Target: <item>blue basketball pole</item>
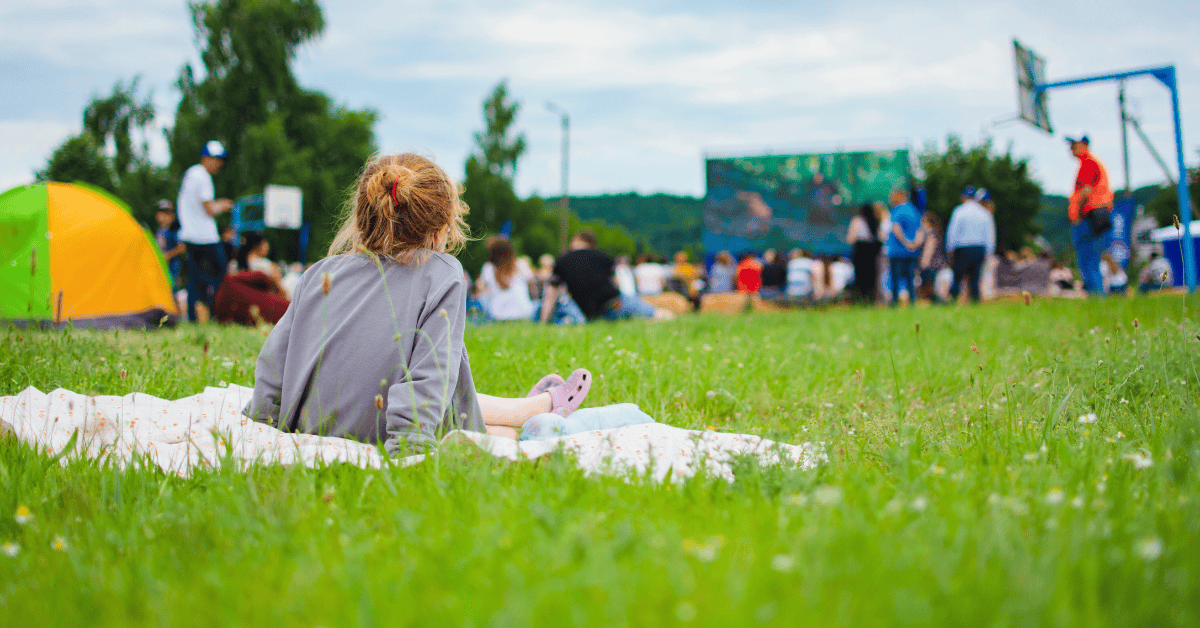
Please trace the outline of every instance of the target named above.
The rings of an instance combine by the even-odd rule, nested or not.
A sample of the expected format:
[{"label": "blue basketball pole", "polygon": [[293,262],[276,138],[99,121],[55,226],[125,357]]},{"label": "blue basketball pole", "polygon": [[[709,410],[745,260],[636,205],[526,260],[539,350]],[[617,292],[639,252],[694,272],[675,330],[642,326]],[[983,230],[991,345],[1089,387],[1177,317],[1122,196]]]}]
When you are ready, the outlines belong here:
[{"label": "blue basketball pole", "polygon": [[1196,258],[1191,230],[1192,217],[1190,200],[1188,190],[1188,175],[1184,159],[1180,109],[1175,77],[1175,68],[1171,65],[1168,77],[1171,96],[1178,168],[1180,175],[1177,182],[1177,192],[1179,200],[1179,215],[1181,220],[1183,232],[1181,239],[1183,246],[1183,258],[1185,273],[1185,282],[1188,287],[1189,291],[1194,291],[1197,284]]},{"label": "blue basketball pole", "polygon": [[1195,291],[1197,280],[1196,255],[1190,226],[1192,219],[1187,180],[1188,176],[1184,158],[1180,111],[1175,66],[1140,69],[1046,83],[1034,84],[1034,89],[1039,93],[1052,89],[1102,81],[1118,81],[1145,75],[1153,76],[1165,85],[1170,91],[1173,115],[1177,164],[1180,174],[1177,185],[1177,192],[1179,204],[1179,216],[1182,228],[1181,239],[1185,284],[1189,291]]}]

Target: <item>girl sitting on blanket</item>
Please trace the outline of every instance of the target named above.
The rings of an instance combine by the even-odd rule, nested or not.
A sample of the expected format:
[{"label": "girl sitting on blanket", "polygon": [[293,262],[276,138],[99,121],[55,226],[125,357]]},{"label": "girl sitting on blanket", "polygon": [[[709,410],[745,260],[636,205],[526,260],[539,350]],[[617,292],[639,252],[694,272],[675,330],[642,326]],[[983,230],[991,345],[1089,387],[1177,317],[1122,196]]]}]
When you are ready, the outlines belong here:
[{"label": "girl sitting on blanket", "polygon": [[551,412],[566,416],[579,407],[591,385],[592,375],[585,369],[576,370],[566,381],[556,375],[545,376],[523,400],[477,394],[464,344],[465,310],[468,288],[461,265],[451,254],[465,243],[463,214],[468,210],[459,199],[457,186],[438,165],[423,157],[409,153],[380,156],[367,164],[358,181],[343,223],[329,249],[329,256],[305,271],[294,292],[292,303],[267,339],[258,358],[249,415],[286,430],[384,443],[389,454],[422,449],[435,443],[439,434],[454,428],[516,438],[518,429],[535,414]]}]

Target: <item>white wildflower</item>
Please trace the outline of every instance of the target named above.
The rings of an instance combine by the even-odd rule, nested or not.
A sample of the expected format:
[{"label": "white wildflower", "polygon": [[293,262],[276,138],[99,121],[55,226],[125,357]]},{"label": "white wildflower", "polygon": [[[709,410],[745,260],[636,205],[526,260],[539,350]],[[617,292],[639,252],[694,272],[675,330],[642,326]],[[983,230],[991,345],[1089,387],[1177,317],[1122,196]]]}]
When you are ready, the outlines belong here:
[{"label": "white wildflower", "polygon": [[1148,453],[1140,452],[1134,452],[1124,456],[1124,458],[1132,463],[1135,469],[1145,469],[1151,467],[1153,464],[1153,459]]},{"label": "white wildflower", "polygon": [[708,390],[705,394],[708,399],[711,400],[715,398],[716,396],[716,392],[712,390]]},{"label": "white wildflower", "polygon": [[1157,537],[1148,537],[1138,542],[1134,548],[1135,553],[1144,560],[1151,561],[1160,557],[1163,551],[1163,545],[1161,540]]},{"label": "white wildflower", "polygon": [[773,570],[782,573],[790,572],[794,567],[795,561],[792,556],[785,554],[776,554],[771,561],[771,566]]},{"label": "white wildflower", "polygon": [[841,502],[843,494],[841,488],[833,486],[822,485],[816,488],[812,494],[814,499],[818,504],[825,505],[834,505]]},{"label": "white wildflower", "polygon": [[1058,488],[1053,488],[1046,494],[1046,502],[1051,505],[1057,505],[1063,502],[1065,498],[1065,496],[1062,490]]},{"label": "white wildflower", "polygon": [[25,505],[20,505],[15,512],[14,517],[15,522],[19,525],[26,525],[34,518],[31,512]]},{"label": "white wildflower", "polygon": [[910,506],[914,511],[921,512],[925,510],[928,505],[928,500],[924,497],[916,497],[910,502]]},{"label": "white wildflower", "polygon": [[0,551],[2,551],[7,557],[14,558],[18,555],[20,548],[16,543],[12,542],[8,542],[0,546]]},{"label": "white wildflower", "polygon": [[1082,424],[1094,424],[1098,422],[1098,416],[1094,413],[1089,413],[1078,416],[1078,422]]}]

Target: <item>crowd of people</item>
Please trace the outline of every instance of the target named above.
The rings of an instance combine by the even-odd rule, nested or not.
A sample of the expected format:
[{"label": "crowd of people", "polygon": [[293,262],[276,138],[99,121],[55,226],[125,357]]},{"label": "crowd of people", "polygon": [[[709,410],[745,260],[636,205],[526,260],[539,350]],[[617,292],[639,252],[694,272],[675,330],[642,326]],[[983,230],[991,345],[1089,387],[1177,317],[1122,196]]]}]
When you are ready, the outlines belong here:
[{"label": "crowd of people", "polygon": [[[1082,279],[1047,251],[1036,253],[1028,248],[996,254],[995,204],[988,190],[967,185],[946,226],[935,213],[917,209],[905,189],[892,190],[887,202],[864,203],[848,224],[844,240],[850,255],[797,248],[787,251],[741,252],[719,251],[706,262],[692,259],[686,251],[676,252],[672,261],[642,253],[634,263],[597,249],[595,234],[585,229],[575,233],[568,250],[558,257],[543,254],[535,268],[530,258],[519,255],[506,236],[494,236],[487,241],[488,258],[467,297],[472,320],[572,323],[630,318],[670,319],[672,313],[649,303],[665,293],[681,295],[694,311],[701,309],[706,296],[727,293],[753,294],[784,307],[845,302],[898,304],[922,299],[935,303],[956,301],[962,291],[974,302],[1009,289],[1053,294],[1124,293],[1130,281],[1122,265],[1105,251],[1094,261],[1081,253]],[[185,172],[176,203],[160,200],[156,211],[157,237],[180,305],[191,321],[212,319],[250,324],[280,320],[305,269],[297,263],[283,270],[270,259],[270,243],[261,232],[237,232],[231,225],[218,233],[216,216],[233,208],[231,200],[215,198],[212,176],[219,173],[228,154],[215,140],[203,145],[200,162]],[[1092,233],[1086,219],[1109,198],[1102,168],[1087,151],[1087,136],[1071,140],[1072,151],[1082,163],[1071,215],[1077,246],[1089,250],[1083,236]],[[1170,264],[1156,254],[1138,276],[1137,286],[1144,292],[1170,285]]]},{"label": "crowd of people", "polygon": [[[218,231],[216,216],[233,208],[232,200],[215,198],[212,176],[219,173],[228,154],[220,142],[212,141],[203,145],[200,162],[185,172],[175,204],[165,198],[157,203],[155,215],[157,226],[155,237],[165,259],[172,289],[176,294],[180,310],[186,311],[189,321],[214,320],[252,325],[262,322],[275,323],[284,315],[303,270],[302,265],[294,264],[285,272],[269,257],[270,243],[262,232],[238,232],[232,224]],[[182,281],[186,261],[186,284]]]}]

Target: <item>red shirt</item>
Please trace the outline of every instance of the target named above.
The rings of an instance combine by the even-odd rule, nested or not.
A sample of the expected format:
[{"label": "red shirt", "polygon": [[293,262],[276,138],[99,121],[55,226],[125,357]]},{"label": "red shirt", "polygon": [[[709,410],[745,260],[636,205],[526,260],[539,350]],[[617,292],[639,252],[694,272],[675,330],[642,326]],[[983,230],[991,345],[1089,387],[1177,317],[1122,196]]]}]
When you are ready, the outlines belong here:
[{"label": "red shirt", "polygon": [[[1091,210],[1100,207],[1108,207],[1112,205],[1113,195],[1109,185],[1106,171],[1102,163],[1088,151],[1079,157],[1080,164],[1076,179],[1074,191],[1069,200],[1069,216],[1072,222],[1080,220],[1082,216]],[[1088,185],[1092,190],[1085,205],[1080,208],[1080,202],[1082,198],[1082,189]]]},{"label": "red shirt", "polygon": [[752,257],[738,263],[736,277],[737,290],[740,292],[758,292],[762,286],[761,276],[762,264]]}]

